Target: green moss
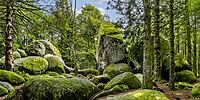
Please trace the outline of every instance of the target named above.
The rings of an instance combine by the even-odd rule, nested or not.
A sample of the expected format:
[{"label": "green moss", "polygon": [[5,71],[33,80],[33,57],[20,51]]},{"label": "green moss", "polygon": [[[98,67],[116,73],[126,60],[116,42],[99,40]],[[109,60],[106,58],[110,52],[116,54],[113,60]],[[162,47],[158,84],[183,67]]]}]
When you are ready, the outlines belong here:
[{"label": "green moss", "polygon": [[193,87],[191,92],[192,96],[200,98],[200,84],[199,83],[197,84]]},{"label": "green moss", "polygon": [[23,95],[22,97],[23,92],[21,88],[19,89],[18,89],[9,93],[6,97],[5,100],[23,100]]},{"label": "green moss", "polygon": [[44,58],[40,57],[33,56],[29,56],[29,57],[18,59],[17,59],[14,61],[16,66],[17,66],[20,71],[23,71],[29,74],[33,75],[37,74],[41,74],[41,73],[45,72],[45,71],[48,67],[48,63]]},{"label": "green moss", "polygon": [[39,40],[39,42],[40,42],[44,45],[46,49],[45,54],[51,54],[61,57],[61,54],[59,50],[53,45],[48,41],[46,40]]},{"label": "green moss", "polygon": [[107,95],[119,93],[124,92],[130,89],[129,88],[127,85],[116,85],[116,86],[110,89],[111,90],[106,90],[101,92],[96,95],[95,94],[95,98],[94,96],[92,100],[100,97],[107,96]]},{"label": "green moss", "polygon": [[59,74],[55,72],[49,71],[47,71],[46,74],[49,74],[51,76],[58,76]]},{"label": "green moss", "polygon": [[140,80],[141,84],[143,80],[143,75],[139,73],[137,74],[133,74]]},{"label": "green moss", "polygon": [[92,78],[92,81],[98,83],[106,83],[110,81],[110,77],[106,74],[104,74],[102,75],[96,76]]},{"label": "green moss", "polygon": [[0,80],[3,81],[9,82],[11,84],[20,84],[25,82],[24,78],[17,74],[13,72],[4,70],[0,70]]},{"label": "green moss", "polygon": [[104,86],[107,85],[103,83],[99,83],[98,85],[97,83],[97,87],[100,89],[104,89]]},{"label": "green moss", "polygon": [[21,49],[17,49],[18,52],[20,53],[21,57],[26,57],[27,55],[25,51]]},{"label": "green moss", "polygon": [[86,100],[98,91],[98,89],[94,84],[89,81],[81,79],[75,78],[52,78],[43,77],[39,78],[35,78],[30,80],[24,84],[23,91],[23,98],[26,100],[64,100]]},{"label": "green moss", "polygon": [[51,71],[52,71],[56,72],[60,74],[65,73],[65,72],[64,66],[66,66],[63,60],[59,57],[54,55],[48,54],[43,57],[48,61],[48,69],[46,70]]},{"label": "green moss", "polygon": [[188,82],[189,83],[196,82],[196,77],[192,71],[186,70],[182,70],[184,71],[177,72],[176,75],[176,81],[179,82]]},{"label": "green moss", "polygon": [[155,90],[151,90],[145,89],[147,90],[138,90],[134,92],[131,92],[124,94],[111,97],[108,97],[103,100],[169,100],[163,93]]},{"label": "green moss", "polygon": [[190,84],[186,82],[178,82],[177,84],[176,82],[177,87],[181,88],[179,89],[185,89],[183,90],[188,89],[194,87]]},{"label": "green moss", "polygon": [[83,75],[86,76],[89,74],[98,75],[98,71],[94,69],[82,69],[84,70],[79,70],[78,73]]},{"label": "green moss", "polygon": [[28,73],[17,71],[14,72],[19,75],[25,79],[25,81],[28,81],[31,77]]},{"label": "green moss", "polygon": [[72,78],[74,76],[69,74],[63,73],[65,74],[61,74],[66,78]]},{"label": "green moss", "polygon": [[115,86],[118,85],[126,85],[131,89],[137,89],[141,87],[141,83],[139,79],[132,73],[130,72],[126,72],[124,73],[119,75],[115,77],[108,83],[107,84],[105,87],[106,90],[110,89]]},{"label": "green moss", "polygon": [[6,94],[8,94],[8,90],[4,87],[0,85],[0,96],[2,96]]},{"label": "green moss", "polygon": [[108,75],[111,79],[118,75],[123,73],[126,72],[133,72],[131,67],[127,64],[123,63],[120,63],[116,64],[112,64],[106,67],[106,68],[103,73]]},{"label": "green moss", "polygon": [[2,86],[8,90],[10,92],[15,90],[14,87],[7,82],[4,82],[0,81],[0,86]]}]

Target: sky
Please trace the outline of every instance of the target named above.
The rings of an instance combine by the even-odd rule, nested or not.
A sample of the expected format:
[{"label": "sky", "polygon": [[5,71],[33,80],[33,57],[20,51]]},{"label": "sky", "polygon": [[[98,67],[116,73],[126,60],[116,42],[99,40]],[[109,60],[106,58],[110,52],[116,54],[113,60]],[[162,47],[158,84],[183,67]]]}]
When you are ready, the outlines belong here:
[{"label": "sky", "polygon": [[119,17],[119,15],[117,15],[115,10],[108,10],[106,9],[109,5],[106,3],[110,0],[77,0],[77,14],[81,13],[81,7],[87,4],[90,4],[94,6],[100,10],[100,11],[103,15],[106,14],[109,16],[111,21],[116,21],[117,17]]}]

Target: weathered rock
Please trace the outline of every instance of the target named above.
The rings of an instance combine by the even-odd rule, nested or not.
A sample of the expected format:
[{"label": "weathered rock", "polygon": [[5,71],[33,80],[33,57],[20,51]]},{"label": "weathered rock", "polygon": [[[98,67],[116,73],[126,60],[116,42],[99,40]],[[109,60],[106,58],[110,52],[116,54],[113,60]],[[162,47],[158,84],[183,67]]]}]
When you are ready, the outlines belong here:
[{"label": "weathered rock", "polygon": [[48,61],[48,69],[46,70],[51,71],[52,71],[56,72],[60,74],[65,73],[65,72],[64,66],[66,66],[63,60],[59,57],[54,55],[48,54],[43,57]]},{"label": "weathered rock", "polygon": [[200,98],[200,84],[199,83],[197,84],[193,87],[191,92],[192,96]]},{"label": "weathered rock", "polygon": [[104,74],[102,75],[96,76],[92,78],[92,82],[97,83],[108,83],[110,81],[110,77],[106,74]]},{"label": "weathered rock", "polygon": [[64,100],[86,100],[90,98],[91,96],[97,92],[98,92],[98,88],[91,82],[86,80],[75,78],[54,78],[43,77],[39,78],[32,79],[28,81],[24,84],[23,91],[23,99],[26,100]]},{"label": "weathered rock", "polygon": [[108,75],[111,79],[118,75],[123,73],[126,72],[133,72],[131,67],[127,64],[123,63],[119,63],[115,64],[111,64],[108,66],[106,68],[103,73]]},{"label": "weathered rock", "polygon": [[181,89],[187,90],[188,89],[193,87],[190,83],[184,82],[177,82],[179,83],[175,83],[177,84],[175,85]]},{"label": "weathered rock", "polygon": [[84,69],[82,70],[78,70],[78,73],[83,75],[86,76],[89,74],[98,75],[98,71],[94,69]]},{"label": "weathered rock", "polygon": [[13,84],[20,84],[25,82],[24,78],[17,74],[11,71],[1,70],[0,71],[0,81],[10,82],[8,83]]},{"label": "weathered rock", "polygon": [[187,70],[183,70],[181,71],[176,73],[176,78],[174,79],[178,82],[186,82],[191,83],[196,82],[196,77],[192,71]]},{"label": "weathered rock", "polygon": [[[130,92],[128,93],[115,96],[104,98],[104,100],[169,100],[166,95],[165,95],[161,92],[154,90],[150,90],[147,89],[143,90],[138,90],[134,92]],[[98,99],[96,100],[100,100],[102,99]]]},{"label": "weathered rock", "polygon": [[18,49],[17,50],[21,56],[22,57],[26,57],[27,55],[25,51],[26,50]]},{"label": "weathered rock", "polygon": [[32,75],[39,74],[40,74],[46,71],[48,67],[48,63],[44,58],[35,56],[30,56],[28,57],[27,57],[19,59],[14,60],[15,66],[18,67],[18,70],[23,71],[27,73]]},{"label": "weathered rock", "polygon": [[58,56],[61,58],[62,57],[60,51],[52,44],[50,42],[46,40],[39,40],[39,42],[40,42],[44,45],[46,49],[45,54],[50,54]]},{"label": "weathered rock", "polygon": [[99,93],[92,98],[92,100],[97,98],[109,95],[119,93],[124,92],[130,89],[129,88],[127,85],[117,85],[115,86],[109,90],[106,90]]},{"label": "weathered rock", "polygon": [[121,46],[123,45],[123,42],[119,39],[108,36],[106,36],[102,35],[100,41],[98,48],[97,55],[96,60],[97,58],[97,61],[99,64],[98,70],[101,74],[103,71],[107,66],[108,65],[112,64],[113,63],[119,62],[125,59],[125,56],[126,52],[125,47]]},{"label": "weathered rock", "polygon": [[135,74],[134,75],[140,80],[141,84],[143,80],[143,75],[139,73]]},{"label": "weathered rock", "polygon": [[106,90],[110,89],[115,86],[118,85],[126,85],[131,89],[137,89],[141,87],[141,82],[140,81],[133,73],[129,72],[124,72],[126,73],[123,73],[119,75],[118,75],[115,77],[108,83],[107,84],[105,87]]},{"label": "weathered rock", "polygon": [[8,90],[4,87],[0,85],[0,96],[2,96],[6,94],[8,94]]},{"label": "weathered rock", "polygon": [[27,48],[26,51],[28,56],[44,56],[45,54],[45,50],[46,52],[45,46],[43,45],[44,44],[38,41],[36,41],[32,42]]},{"label": "weathered rock", "polygon": [[2,86],[8,90],[8,92],[14,91],[15,90],[14,87],[7,82],[0,81],[0,86]]}]

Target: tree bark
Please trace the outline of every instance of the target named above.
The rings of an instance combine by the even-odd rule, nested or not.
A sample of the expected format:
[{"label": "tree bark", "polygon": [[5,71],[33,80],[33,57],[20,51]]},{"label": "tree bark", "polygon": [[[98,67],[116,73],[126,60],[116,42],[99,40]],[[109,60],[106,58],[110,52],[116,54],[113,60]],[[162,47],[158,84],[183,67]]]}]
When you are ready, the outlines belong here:
[{"label": "tree bark", "polygon": [[144,42],[143,47],[144,45],[143,58],[143,81],[142,88],[146,89],[150,89],[152,88],[152,84],[151,75],[152,69],[150,63],[150,46],[151,40],[150,42],[151,38],[150,40],[151,32],[151,19],[150,0],[143,0],[144,8],[144,31],[143,38]]},{"label": "tree bark", "polygon": [[155,10],[155,27],[154,31],[155,29],[154,40],[154,56],[155,54],[154,63],[154,69],[155,81],[160,81],[161,79],[161,74],[160,59],[160,24],[159,26],[160,22],[160,15],[159,17],[160,10],[159,8],[160,4],[160,0],[155,0],[155,8],[154,6]]},{"label": "tree bark", "polygon": [[185,0],[186,7],[185,5],[186,13],[186,27],[187,41],[187,60],[190,66],[192,66],[191,59],[191,48],[192,50],[191,45],[191,39],[190,26],[189,13],[189,4],[188,0]]},{"label": "tree bark", "polygon": [[5,60],[6,70],[8,70],[12,71],[14,67],[13,58],[12,42],[13,28],[12,22],[13,22],[12,16],[13,14],[13,0],[7,0],[7,6],[6,21],[6,34],[5,32],[6,36],[5,39],[6,39],[5,43],[6,47],[6,51],[5,58],[6,58]]},{"label": "tree bark", "polygon": [[194,56],[193,61],[193,71],[196,76],[197,76],[197,65],[196,67],[197,63],[197,58],[196,60],[197,56],[197,28],[196,30],[197,21],[196,14],[195,14],[194,18],[195,24],[194,22],[195,26],[194,30],[195,28],[194,32],[195,30],[194,35],[194,39],[193,43],[194,45],[193,49],[194,51],[193,52]]},{"label": "tree bark", "polygon": [[170,71],[169,82],[169,86],[170,90],[174,90],[175,88],[174,81],[175,77],[174,73],[175,75],[175,71],[174,56],[174,15],[173,11],[174,5],[173,7],[174,1],[175,0],[170,0],[170,6],[169,4],[170,10],[170,16],[169,20],[170,26]]}]

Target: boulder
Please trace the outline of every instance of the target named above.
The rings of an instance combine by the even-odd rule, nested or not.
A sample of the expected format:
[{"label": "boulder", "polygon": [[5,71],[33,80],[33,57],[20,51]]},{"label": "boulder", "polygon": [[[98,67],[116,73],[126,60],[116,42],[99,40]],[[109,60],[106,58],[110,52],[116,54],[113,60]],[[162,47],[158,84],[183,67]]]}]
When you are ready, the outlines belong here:
[{"label": "boulder", "polygon": [[42,77],[38,78],[35,78],[28,81],[24,84],[23,91],[23,99],[26,100],[64,100],[87,100],[94,94],[98,92],[98,89],[92,82],[85,80],[77,78],[55,78]]},{"label": "boulder", "polygon": [[191,92],[192,96],[199,98],[200,98],[200,84],[199,83],[197,84],[193,87]]},{"label": "boulder", "polygon": [[7,82],[0,81],[0,85],[7,89],[9,93],[10,92],[15,90],[14,87]]},{"label": "boulder", "polygon": [[9,93],[7,89],[4,87],[0,85],[0,96],[2,96]]},{"label": "boulder", "polygon": [[[101,74],[107,66],[113,63],[119,62],[123,62],[123,60],[127,59],[125,58],[126,50],[124,46],[123,47],[123,42],[119,39],[106,35],[101,35],[100,41],[98,47],[98,49],[96,55],[97,62],[99,63],[98,70]],[[124,62],[126,62],[125,60]]]},{"label": "boulder", "polygon": [[97,83],[108,83],[110,81],[110,77],[106,74],[104,74],[102,75],[96,76],[92,78],[92,82]]},{"label": "boulder", "polygon": [[187,70],[183,70],[181,71],[176,73],[176,78],[174,79],[178,82],[186,82],[191,83],[196,82],[197,78],[196,80],[196,77],[192,71]]},{"label": "boulder", "polygon": [[8,83],[13,84],[20,84],[25,82],[24,78],[17,74],[11,71],[1,70],[0,71],[0,81],[10,82]]},{"label": "boulder", "polygon": [[59,74],[55,72],[51,71],[47,71],[46,74],[48,74],[50,76],[58,76]]},{"label": "boulder", "polygon": [[84,69],[82,70],[78,70],[78,73],[83,75],[86,76],[89,74],[98,75],[98,71],[94,69]]},{"label": "boulder", "polygon": [[59,57],[62,57],[60,51],[52,44],[48,41],[46,40],[37,40],[40,42],[44,45],[46,49],[45,54],[50,54],[55,55]]},{"label": "boulder", "polygon": [[17,50],[21,56],[22,57],[26,57],[27,55],[25,51],[26,50],[18,49]]},{"label": "boulder", "polygon": [[56,72],[60,74],[65,73],[65,69],[64,66],[66,66],[63,60],[59,57],[54,55],[48,54],[43,57],[48,61],[48,69],[46,70],[51,71],[52,71]]},{"label": "boulder", "polygon": [[110,89],[117,85],[126,85],[131,89],[137,89],[141,87],[141,82],[140,81],[133,73],[129,72],[124,72],[126,73],[123,73],[119,75],[118,75],[115,77],[109,82],[107,84],[105,87],[106,90]]},{"label": "boulder", "polygon": [[38,41],[35,41],[31,43],[26,49],[27,55],[30,56],[44,56],[45,54],[45,50],[46,50],[44,45],[42,45],[44,44]]},{"label": "boulder", "polygon": [[[160,91],[152,90],[144,89],[146,90],[138,90],[134,92],[130,92],[123,94],[118,95],[109,97],[109,96],[103,99],[106,100],[169,100],[169,98],[161,92]],[[98,99],[96,100],[100,100],[102,99]]]},{"label": "boulder", "polygon": [[185,82],[177,82],[176,85],[178,87],[181,89],[185,90],[189,90],[188,89],[193,87],[194,86],[189,83]]},{"label": "boulder", "polygon": [[139,73],[135,74],[134,75],[140,80],[141,84],[143,80],[143,75]]},{"label": "boulder", "polygon": [[111,79],[118,75],[123,73],[126,72],[133,72],[131,67],[127,64],[123,63],[118,63],[116,64],[111,64],[108,66],[106,68],[103,73],[103,74],[107,74]]},{"label": "boulder", "polygon": [[15,66],[18,67],[18,70],[23,71],[27,73],[32,75],[44,73],[47,69],[48,67],[48,63],[44,58],[36,56],[30,56],[28,57],[22,58],[14,60]]}]

